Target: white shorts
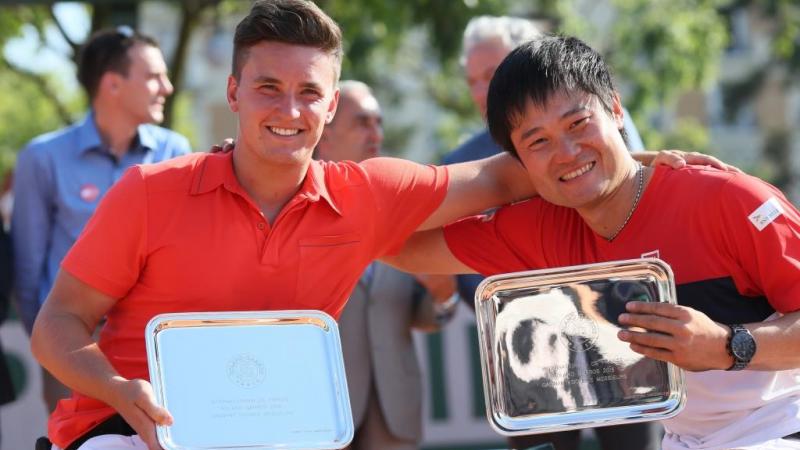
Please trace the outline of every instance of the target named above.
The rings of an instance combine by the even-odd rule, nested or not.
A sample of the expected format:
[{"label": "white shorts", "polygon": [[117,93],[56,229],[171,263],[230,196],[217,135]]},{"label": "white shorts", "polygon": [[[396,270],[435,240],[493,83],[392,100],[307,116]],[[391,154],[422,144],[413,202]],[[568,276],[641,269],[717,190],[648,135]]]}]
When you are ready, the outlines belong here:
[{"label": "white shorts", "polygon": [[[146,444],[140,439],[138,435],[128,436],[112,434],[108,435],[95,436],[89,439],[76,450],[148,450]],[[61,450],[58,446],[53,445],[52,450]]]},{"label": "white shorts", "polygon": [[743,447],[735,449],[736,450],[800,450],[800,441],[796,440],[781,439],[777,439],[762,444],[751,446]]}]

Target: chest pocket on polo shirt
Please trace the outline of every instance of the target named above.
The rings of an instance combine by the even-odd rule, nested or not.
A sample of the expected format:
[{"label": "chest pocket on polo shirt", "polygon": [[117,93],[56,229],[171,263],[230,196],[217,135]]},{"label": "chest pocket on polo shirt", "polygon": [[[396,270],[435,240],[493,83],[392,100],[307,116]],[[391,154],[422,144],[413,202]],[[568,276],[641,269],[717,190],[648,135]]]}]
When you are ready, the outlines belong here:
[{"label": "chest pocket on polo shirt", "polygon": [[297,279],[297,301],[300,306],[305,308],[322,310],[349,297],[349,285],[360,277],[359,251],[361,240],[361,234],[353,232],[336,235],[318,236],[304,238],[299,240],[299,271]]}]

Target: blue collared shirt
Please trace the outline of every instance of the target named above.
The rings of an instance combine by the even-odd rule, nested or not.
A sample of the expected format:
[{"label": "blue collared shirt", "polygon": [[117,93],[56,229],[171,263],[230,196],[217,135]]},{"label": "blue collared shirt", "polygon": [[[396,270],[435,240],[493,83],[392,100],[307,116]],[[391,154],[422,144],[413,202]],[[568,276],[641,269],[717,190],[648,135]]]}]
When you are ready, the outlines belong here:
[{"label": "blue collared shirt", "polygon": [[[149,124],[139,125],[133,147],[119,159],[103,146],[94,121],[94,115],[91,111],[84,120],[65,128],[34,138],[18,156],[13,185],[14,201],[11,229],[14,251],[16,299],[23,322],[30,333],[34,319],[52,286],[62,260],[77,238],[103,196],[131,165],[162,161],[191,152],[189,141],[184,136],[164,128]],[[115,255],[97,255],[99,259]]]}]

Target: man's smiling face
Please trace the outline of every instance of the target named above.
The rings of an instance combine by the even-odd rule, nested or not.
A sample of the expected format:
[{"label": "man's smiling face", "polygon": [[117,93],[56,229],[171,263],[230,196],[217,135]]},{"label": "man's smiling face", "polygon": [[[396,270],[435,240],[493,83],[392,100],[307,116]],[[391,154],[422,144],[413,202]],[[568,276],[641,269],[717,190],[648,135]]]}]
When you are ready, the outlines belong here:
[{"label": "man's smiling face", "polygon": [[309,161],[326,122],[330,121],[335,111],[339,91],[335,88],[337,68],[337,61],[332,54],[316,48],[269,41],[263,41],[249,48],[238,80],[232,75],[228,81],[228,100],[232,111],[239,114],[239,134],[237,147],[249,152],[255,152],[257,157],[279,164],[295,164]]},{"label": "man's smiling face", "polygon": [[622,125],[623,115],[618,97],[614,97],[611,113],[605,109],[597,97],[581,92],[556,92],[550,96],[544,106],[538,106],[529,99],[511,132],[511,140],[540,195],[551,203],[579,209],[599,205],[621,185],[633,162],[628,153],[619,131]]}]

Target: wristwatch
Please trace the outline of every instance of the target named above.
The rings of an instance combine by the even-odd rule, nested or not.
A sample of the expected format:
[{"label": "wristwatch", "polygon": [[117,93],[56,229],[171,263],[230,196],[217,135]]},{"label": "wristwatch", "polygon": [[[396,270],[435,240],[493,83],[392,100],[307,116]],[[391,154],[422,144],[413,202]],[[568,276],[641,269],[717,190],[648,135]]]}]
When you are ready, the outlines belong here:
[{"label": "wristwatch", "polygon": [[757,348],[755,340],[751,333],[742,324],[732,324],[728,325],[731,330],[731,334],[728,341],[727,346],[728,353],[733,357],[734,361],[733,365],[726,370],[730,371],[737,371],[746,368],[752,359],[755,353]]},{"label": "wristwatch", "polygon": [[433,302],[433,308],[436,321],[440,323],[444,323],[450,319],[454,313],[456,307],[459,302],[460,297],[457,291],[446,300],[442,302]]}]

